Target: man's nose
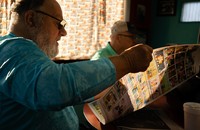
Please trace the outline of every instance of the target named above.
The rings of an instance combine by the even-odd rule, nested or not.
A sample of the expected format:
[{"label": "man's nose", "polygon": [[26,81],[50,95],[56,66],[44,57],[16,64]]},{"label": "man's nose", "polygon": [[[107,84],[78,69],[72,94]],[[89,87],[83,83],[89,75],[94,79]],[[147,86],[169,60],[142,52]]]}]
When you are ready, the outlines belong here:
[{"label": "man's nose", "polygon": [[67,32],[65,28],[62,28],[60,31],[61,36],[66,36],[67,34]]}]

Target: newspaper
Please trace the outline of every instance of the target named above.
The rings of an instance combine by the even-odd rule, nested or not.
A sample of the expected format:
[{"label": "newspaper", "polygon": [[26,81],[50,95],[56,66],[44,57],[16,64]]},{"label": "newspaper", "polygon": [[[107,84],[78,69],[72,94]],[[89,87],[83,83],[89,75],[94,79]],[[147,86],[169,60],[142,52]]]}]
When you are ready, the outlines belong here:
[{"label": "newspaper", "polygon": [[140,109],[151,103],[163,95],[164,95],[194,76],[199,72],[200,60],[199,56],[200,54],[200,44],[185,44],[181,45],[177,45],[169,46],[158,48],[153,50],[153,59],[145,72],[134,73],[130,73],[121,78],[119,81],[117,81],[105,95],[99,99],[89,103],[89,106],[98,119],[102,124],[105,124],[129,113]]}]

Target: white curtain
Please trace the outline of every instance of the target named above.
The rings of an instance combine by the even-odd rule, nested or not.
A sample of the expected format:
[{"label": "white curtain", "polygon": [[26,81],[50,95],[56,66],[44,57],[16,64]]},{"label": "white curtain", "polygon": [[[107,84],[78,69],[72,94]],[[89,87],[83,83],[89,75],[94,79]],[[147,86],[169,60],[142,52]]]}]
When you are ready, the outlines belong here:
[{"label": "white curtain", "polygon": [[[128,21],[129,17],[129,11],[128,11],[130,4],[130,0],[57,0],[60,4],[63,11],[63,15],[68,23],[67,28],[67,36],[62,38],[59,43],[59,53],[56,58],[68,60],[79,59],[88,59],[98,50],[106,45],[109,40],[110,34],[110,29],[114,22],[118,20],[124,20]],[[0,36],[5,35],[8,31],[10,19],[10,7],[13,0],[0,0]]]},{"label": "white curtain", "polygon": [[15,0],[0,0],[0,36],[2,36],[6,34],[7,34],[9,28],[10,18],[10,10],[12,2],[13,1]]},{"label": "white curtain", "polygon": [[108,41],[109,41],[110,33],[110,29],[114,22],[118,20],[125,20],[125,13],[127,13],[125,10],[125,6],[128,6],[125,1],[127,0],[58,0],[62,7],[64,16],[68,23],[67,34],[67,36],[65,37],[60,41],[58,58],[69,59],[89,59],[96,51],[105,46]]}]

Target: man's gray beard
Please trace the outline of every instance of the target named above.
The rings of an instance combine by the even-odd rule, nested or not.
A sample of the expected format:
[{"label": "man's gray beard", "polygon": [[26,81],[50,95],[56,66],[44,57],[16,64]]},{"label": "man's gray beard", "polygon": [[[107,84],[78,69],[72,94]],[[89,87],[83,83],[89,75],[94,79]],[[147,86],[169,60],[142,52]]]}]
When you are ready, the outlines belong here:
[{"label": "man's gray beard", "polygon": [[53,58],[57,55],[58,51],[55,52],[55,48],[52,48],[52,46],[50,46],[51,44],[49,40],[48,39],[49,36],[47,32],[42,31],[38,33],[34,33],[36,34],[34,40],[35,38],[35,41],[38,46],[49,58]]}]

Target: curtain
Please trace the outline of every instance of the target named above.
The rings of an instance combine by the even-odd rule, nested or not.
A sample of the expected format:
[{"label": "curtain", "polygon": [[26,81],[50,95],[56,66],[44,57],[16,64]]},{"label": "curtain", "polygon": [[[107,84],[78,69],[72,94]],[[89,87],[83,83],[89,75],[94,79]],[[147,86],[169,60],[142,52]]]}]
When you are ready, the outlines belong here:
[{"label": "curtain", "polygon": [[109,40],[110,34],[110,29],[114,22],[118,20],[124,20],[124,14],[125,14],[124,10],[125,0],[58,0],[63,10],[64,17],[68,23],[67,34],[67,36],[62,38],[59,45],[59,53],[57,57],[67,59],[88,59],[98,50],[106,45]]},{"label": "curtain", "polygon": [[10,16],[10,12],[11,4],[13,1],[14,0],[0,0],[0,36],[7,34],[9,28]]},{"label": "curtain", "polygon": [[[83,59],[88,59],[98,50],[106,45],[110,38],[110,29],[114,22],[118,20],[125,20],[125,8],[124,10],[126,0],[57,0],[61,6],[63,12],[63,16],[65,20],[66,20],[68,24],[66,28],[67,36],[63,37],[59,42],[59,53],[56,58],[68,60]],[[5,35],[8,31],[10,16],[10,7],[13,0],[1,0],[0,29],[0,35]]]}]

